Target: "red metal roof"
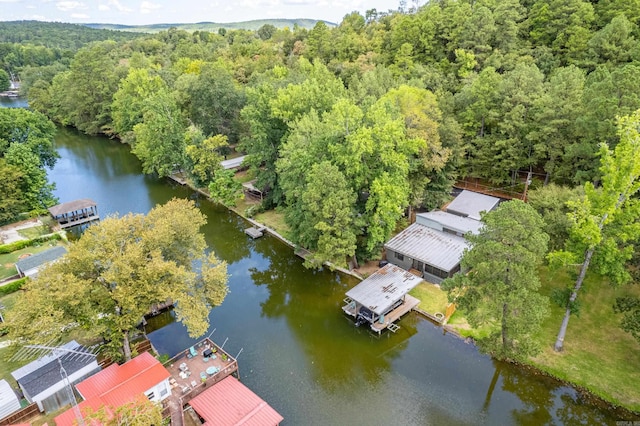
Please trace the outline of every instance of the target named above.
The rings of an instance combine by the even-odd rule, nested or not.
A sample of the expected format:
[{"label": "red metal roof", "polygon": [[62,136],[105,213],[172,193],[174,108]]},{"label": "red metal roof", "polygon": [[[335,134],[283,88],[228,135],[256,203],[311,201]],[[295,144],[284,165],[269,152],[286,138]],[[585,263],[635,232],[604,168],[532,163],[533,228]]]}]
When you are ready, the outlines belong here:
[{"label": "red metal roof", "polygon": [[[113,364],[107,368],[76,385],[76,388],[85,400],[79,404],[81,411],[89,407],[96,410],[104,406],[115,408],[126,404],[163,381],[169,378],[170,374],[159,361],[147,352],[145,352],[135,358],[122,365]],[[60,426],[72,425],[75,418],[73,410],[69,410],[55,418],[56,424]]]},{"label": "red metal roof", "polygon": [[200,416],[205,419],[204,426],[233,426],[237,425],[250,426],[277,426],[284,418],[258,396],[231,375],[224,379],[193,399],[189,403]]}]

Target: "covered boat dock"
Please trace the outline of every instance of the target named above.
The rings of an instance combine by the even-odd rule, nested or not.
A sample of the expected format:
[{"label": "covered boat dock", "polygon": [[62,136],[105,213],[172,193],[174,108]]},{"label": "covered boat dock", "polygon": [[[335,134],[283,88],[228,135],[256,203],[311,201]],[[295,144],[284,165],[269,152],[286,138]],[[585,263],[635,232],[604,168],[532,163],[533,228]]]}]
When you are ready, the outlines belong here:
[{"label": "covered boat dock", "polygon": [[99,219],[97,208],[97,204],[91,199],[85,198],[53,206],[48,209],[54,220],[56,220],[62,229],[68,228],[94,221]]},{"label": "covered boat dock", "polygon": [[421,278],[393,264],[387,264],[376,272],[346,293],[345,304],[342,309],[347,314],[355,318],[357,326],[367,323],[373,331],[380,333],[385,329],[395,332],[399,327],[395,322],[419,304],[419,300],[409,295],[408,292],[423,281]]}]

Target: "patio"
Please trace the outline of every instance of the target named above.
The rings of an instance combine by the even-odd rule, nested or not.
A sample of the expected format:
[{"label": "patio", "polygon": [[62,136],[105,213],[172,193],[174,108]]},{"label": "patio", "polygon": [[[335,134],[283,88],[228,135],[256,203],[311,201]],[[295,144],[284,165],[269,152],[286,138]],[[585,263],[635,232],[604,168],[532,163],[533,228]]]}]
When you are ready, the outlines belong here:
[{"label": "patio", "polygon": [[236,360],[211,340],[205,339],[181,352],[163,365],[170,373],[171,396],[162,403],[167,417],[170,413],[172,420],[171,425],[184,425],[183,407],[193,398],[215,383],[236,372],[238,368]]}]

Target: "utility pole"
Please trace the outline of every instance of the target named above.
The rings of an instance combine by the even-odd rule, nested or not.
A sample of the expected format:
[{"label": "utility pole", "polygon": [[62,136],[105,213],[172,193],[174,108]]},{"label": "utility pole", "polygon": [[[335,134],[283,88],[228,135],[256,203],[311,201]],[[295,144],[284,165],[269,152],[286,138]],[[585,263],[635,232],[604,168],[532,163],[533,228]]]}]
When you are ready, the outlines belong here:
[{"label": "utility pole", "polygon": [[522,200],[526,202],[528,189],[532,181],[532,171],[529,171],[527,177],[523,194]]}]

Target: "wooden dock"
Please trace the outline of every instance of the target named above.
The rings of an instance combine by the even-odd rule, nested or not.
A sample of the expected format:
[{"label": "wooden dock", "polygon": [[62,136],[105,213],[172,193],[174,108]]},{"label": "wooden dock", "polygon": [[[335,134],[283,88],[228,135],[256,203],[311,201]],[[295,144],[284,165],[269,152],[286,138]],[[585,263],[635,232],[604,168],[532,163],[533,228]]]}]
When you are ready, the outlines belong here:
[{"label": "wooden dock", "polygon": [[265,228],[263,227],[259,228],[254,226],[249,228],[245,229],[245,233],[251,237],[251,238],[256,239],[261,237],[265,234],[264,233]]},{"label": "wooden dock", "polygon": [[418,299],[408,294],[405,297],[405,301],[399,306],[384,316],[384,323],[375,322],[370,325],[372,330],[378,332],[376,333],[381,333],[383,330],[388,328],[390,331],[395,332],[399,327],[394,323],[417,306],[420,302]]}]

